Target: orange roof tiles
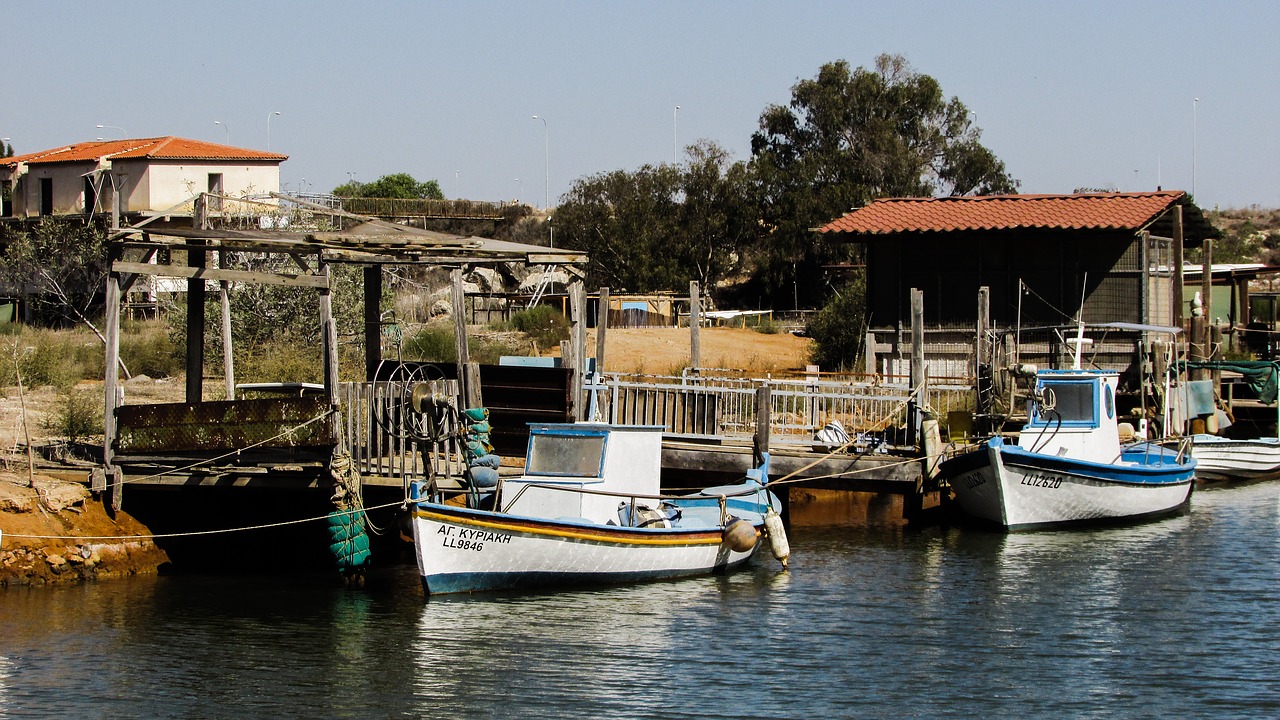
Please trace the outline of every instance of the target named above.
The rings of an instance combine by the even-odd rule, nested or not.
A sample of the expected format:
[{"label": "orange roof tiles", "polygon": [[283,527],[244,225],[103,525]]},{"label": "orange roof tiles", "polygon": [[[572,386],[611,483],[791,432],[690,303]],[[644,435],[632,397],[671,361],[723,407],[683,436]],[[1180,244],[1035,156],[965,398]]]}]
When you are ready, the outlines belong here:
[{"label": "orange roof tiles", "polygon": [[1186,195],[1181,191],[1159,191],[1140,193],[1112,193],[1053,195],[966,196],[960,197],[884,199],[874,201],[817,229],[823,233],[847,233],[865,235],[882,235],[911,232],[937,232],[1026,229],[1051,229],[1074,230],[1095,229],[1136,231],[1146,226]]},{"label": "orange roof tiles", "polygon": [[155,138],[81,142],[67,146],[1,159],[0,165],[12,165],[22,162],[32,165],[45,163],[96,162],[101,158],[122,159],[202,160],[211,161],[285,161],[289,156],[276,153],[265,152],[170,136]]}]

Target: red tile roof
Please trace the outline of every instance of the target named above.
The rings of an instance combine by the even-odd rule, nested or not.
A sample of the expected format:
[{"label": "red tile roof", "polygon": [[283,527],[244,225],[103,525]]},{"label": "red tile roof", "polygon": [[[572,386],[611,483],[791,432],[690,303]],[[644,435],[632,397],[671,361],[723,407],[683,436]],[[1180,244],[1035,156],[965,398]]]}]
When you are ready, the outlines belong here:
[{"label": "red tile roof", "polygon": [[14,165],[20,161],[32,165],[46,163],[95,162],[104,157],[115,159],[133,159],[138,158],[172,160],[235,161],[249,160],[256,161],[285,161],[289,156],[276,153],[265,152],[170,136],[155,138],[84,142],[37,152],[0,159],[0,165]]},{"label": "red tile roof", "polygon": [[818,229],[821,233],[847,233],[863,235],[884,235],[902,233],[1027,229],[1098,230],[1138,230],[1144,228],[1185,195],[1183,191],[1159,191],[1140,193],[1110,193],[1055,195],[1020,195],[964,197],[886,199],[874,201],[837,219]]}]

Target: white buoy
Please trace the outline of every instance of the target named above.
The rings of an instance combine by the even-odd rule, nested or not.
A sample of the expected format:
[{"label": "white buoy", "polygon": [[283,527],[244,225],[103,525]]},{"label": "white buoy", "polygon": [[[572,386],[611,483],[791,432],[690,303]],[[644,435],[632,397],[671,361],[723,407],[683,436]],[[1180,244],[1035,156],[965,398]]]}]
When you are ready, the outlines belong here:
[{"label": "white buoy", "polygon": [[782,520],[773,508],[769,507],[765,516],[765,530],[769,538],[772,555],[782,563],[784,569],[787,569],[790,552],[789,546]]}]

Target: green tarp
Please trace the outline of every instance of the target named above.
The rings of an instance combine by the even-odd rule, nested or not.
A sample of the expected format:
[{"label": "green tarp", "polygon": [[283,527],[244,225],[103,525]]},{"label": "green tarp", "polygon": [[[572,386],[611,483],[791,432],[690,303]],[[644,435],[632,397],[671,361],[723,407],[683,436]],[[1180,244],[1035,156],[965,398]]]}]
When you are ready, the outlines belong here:
[{"label": "green tarp", "polygon": [[1280,363],[1269,361],[1207,361],[1203,362],[1183,362],[1186,368],[1230,371],[1240,373],[1246,382],[1257,395],[1259,400],[1267,404],[1275,403],[1277,396],[1277,379],[1280,374]]}]

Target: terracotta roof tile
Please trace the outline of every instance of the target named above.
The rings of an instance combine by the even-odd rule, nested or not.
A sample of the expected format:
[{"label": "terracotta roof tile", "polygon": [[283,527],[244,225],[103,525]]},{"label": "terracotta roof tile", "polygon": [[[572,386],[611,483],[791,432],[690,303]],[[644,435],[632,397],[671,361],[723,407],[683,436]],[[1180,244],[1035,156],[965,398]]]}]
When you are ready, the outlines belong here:
[{"label": "terracotta roof tile", "polygon": [[1019,195],[966,197],[881,199],[846,214],[817,230],[822,233],[846,233],[862,235],[883,235],[908,232],[939,232],[1024,229],[1053,229],[1072,230],[1095,229],[1138,230],[1146,226],[1184,196],[1183,191],[1159,191],[1140,193],[1111,193],[1056,195]]},{"label": "terracotta roof tile", "polygon": [[32,165],[50,163],[83,162],[95,162],[104,157],[115,159],[211,160],[230,161],[250,160],[257,161],[285,161],[289,156],[276,153],[265,152],[170,136],[156,138],[132,139],[85,142],[2,159],[0,165],[14,165],[20,161]]}]

